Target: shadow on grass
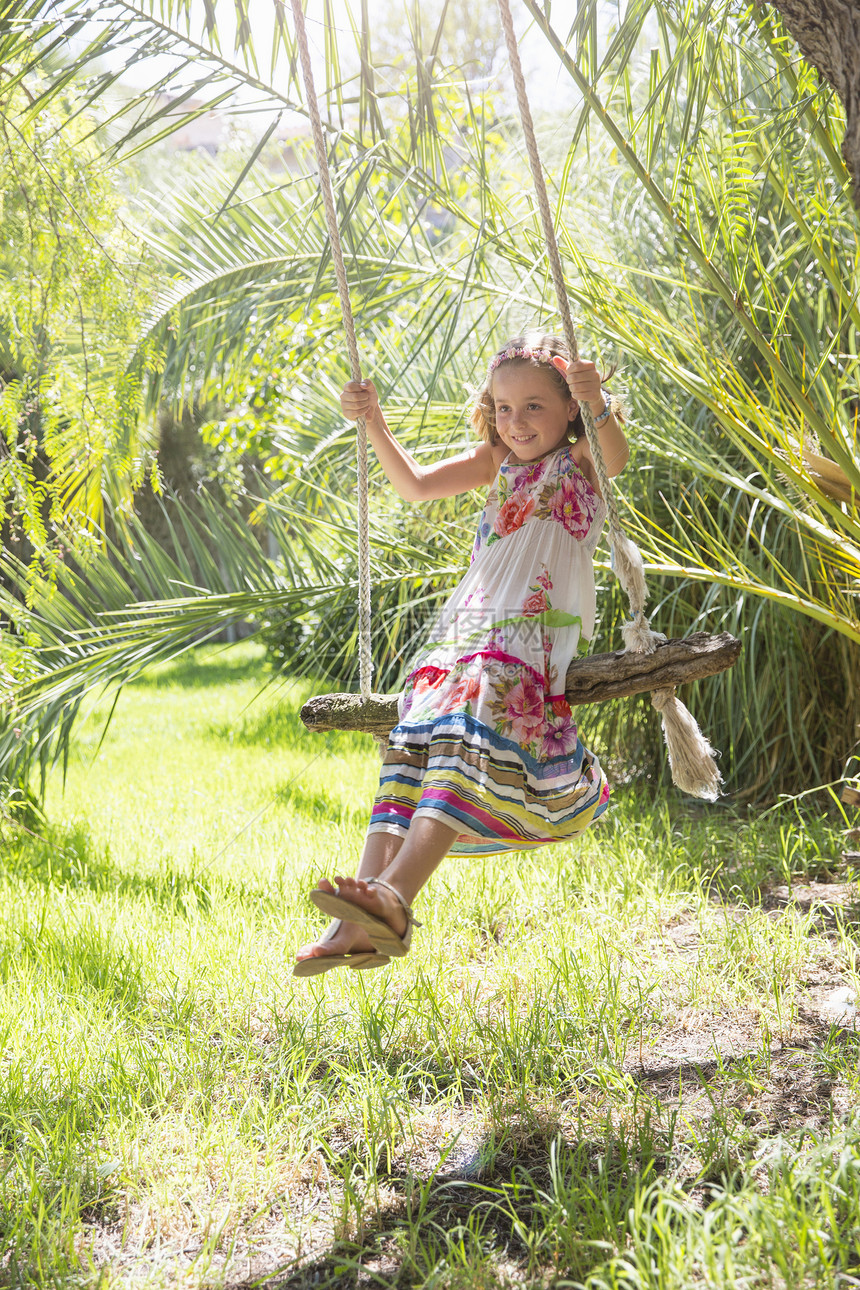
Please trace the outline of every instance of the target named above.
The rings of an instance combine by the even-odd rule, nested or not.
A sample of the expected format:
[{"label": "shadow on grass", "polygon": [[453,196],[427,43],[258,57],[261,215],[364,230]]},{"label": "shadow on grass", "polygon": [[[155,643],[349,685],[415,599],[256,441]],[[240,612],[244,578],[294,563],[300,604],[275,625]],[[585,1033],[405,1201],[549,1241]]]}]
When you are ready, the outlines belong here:
[{"label": "shadow on grass", "polygon": [[359,732],[339,731],[309,732],[301,720],[299,711],[311,692],[311,688],[303,683],[290,688],[288,695],[282,695],[278,702],[262,710],[251,708],[238,721],[210,725],[209,732],[212,737],[226,741],[235,746],[266,747],[301,747],[311,753],[322,751],[336,755],[357,751],[373,752],[374,745],[370,736]]},{"label": "shadow on grass", "polygon": [[128,684],[130,689],[156,689],[172,686],[191,689],[199,689],[245,681],[257,683],[261,688],[272,679],[271,669],[260,654],[250,655],[248,650],[241,648],[243,641],[238,649],[205,647],[189,651],[171,662],[152,667]]},{"label": "shadow on grass", "polygon": [[856,880],[852,877],[850,881],[814,881],[770,886],[762,891],[762,908],[772,913],[782,913],[790,910],[812,915],[814,929],[820,933],[829,934],[842,930],[857,927],[860,922],[860,896]]},{"label": "shadow on grass", "polygon": [[301,722],[298,712],[302,701],[302,696],[296,696],[293,707],[287,698],[278,704],[261,711],[252,708],[236,722],[211,724],[208,732],[212,737],[239,746],[284,746],[291,747],[310,739],[309,733]]},{"label": "shadow on grass", "polygon": [[333,785],[333,795],[302,785],[301,780],[289,782],[274,792],[274,800],[280,805],[290,805],[311,824],[335,824],[364,826],[369,822],[371,806],[370,800],[360,805],[347,805],[336,796],[337,785]]},{"label": "shadow on grass", "polygon": [[764,816],[735,822],[736,833],[732,837],[732,824],[723,824],[724,836],[717,845],[716,831],[705,823],[697,829],[694,822],[690,831],[690,850],[699,856],[700,871],[707,881],[712,895],[731,901],[771,904],[769,893],[784,890],[789,903],[792,887],[843,882],[848,869],[827,820],[787,822],[785,817],[771,818]]},{"label": "shadow on grass", "polygon": [[0,947],[0,976],[9,979],[18,977],[22,966],[32,965],[39,976],[49,979],[58,993],[72,997],[92,992],[110,1001],[112,1009],[127,1013],[137,1013],[144,1002],[146,990],[142,967],[128,950],[115,943],[110,933],[91,920],[73,928],[50,926],[18,927],[10,941]]},{"label": "shadow on grass", "polygon": [[793,1043],[777,1043],[742,1054],[703,1061],[667,1061],[652,1069],[629,1072],[636,1085],[667,1110],[684,1114],[691,1139],[701,1162],[699,1182],[714,1183],[746,1169],[760,1143],[797,1131],[805,1133],[832,1132],[834,1088],[840,1079],[845,1083],[856,1068],[860,1037],[850,1030],[810,1016],[805,1040]]},{"label": "shadow on grass", "polygon": [[252,897],[257,904],[264,898],[262,893],[243,884],[237,884],[219,875],[214,877],[205,871],[187,873],[174,869],[164,862],[158,873],[142,874],[125,870],[113,863],[108,848],[100,848],[95,844],[87,827],[79,823],[66,827],[48,826],[38,835],[18,831],[4,846],[0,855],[0,871],[46,888],[85,889],[98,894],[125,895],[150,901],[160,908],[190,915],[207,913],[213,904],[215,897],[242,900]]},{"label": "shadow on grass", "polygon": [[[728,1086],[735,1077],[747,1082],[758,1098],[769,1096],[768,1112],[751,1125],[744,1116],[730,1117],[712,1103],[701,1123],[646,1113],[632,1119],[624,1131],[610,1125],[570,1139],[553,1118],[495,1111],[492,1126],[467,1143],[452,1169],[450,1159],[429,1177],[380,1169],[354,1150],[341,1154],[333,1166],[343,1191],[334,1215],[335,1239],[299,1267],[264,1280],[274,1290],[345,1290],[349,1287],[395,1290],[414,1285],[438,1285],[462,1290],[581,1283],[616,1254],[624,1255],[635,1227],[662,1196],[684,1194],[690,1210],[702,1213],[728,1191],[742,1196],[758,1191],[761,1143],[780,1142],[786,1133],[809,1130],[810,1110],[818,1110],[818,1129],[826,1135],[832,1125],[831,1078],[837,1068],[856,1064],[860,1037],[822,1027],[814,1044],[764,1054],[755,1062],[689,1064],[680,1061],[657,1077],[670,1082],[659,1091],[671,1099],[680,1093],[686,1080]],[[251,1281],[233,1283],[233,1290],[253,1285]]]},{"label": "shadow on grass", "polygon": [[[274,1290],[345,1290],[349,1287],[394,1289],[431,1284],[464,1290],[498,1290],[501,1286],[546,1287],[547,1277],[585,1279],[613,1250],[623,1246],[628,1212],[664,1164],[634,1141],[608,1132],[606,1139],[565,1141],[552,1125],[531,1131],[513,1122],[490,1131],[471,1145],[469,1158],[457,1167],[425,1178],[409,1173],[377,1173],[384,1203],[374,1204],[374,1181],[368,1186],[367,1161],[345,1158],[336,1166],[344,1187],[341,1213],[334,1218],[345,1234],[296,1270],[265,1281]],[[238,1282],[231,1289],[250,1288],[251,1282]],[[354,1180],[364,1172],[362,1188]]]}]

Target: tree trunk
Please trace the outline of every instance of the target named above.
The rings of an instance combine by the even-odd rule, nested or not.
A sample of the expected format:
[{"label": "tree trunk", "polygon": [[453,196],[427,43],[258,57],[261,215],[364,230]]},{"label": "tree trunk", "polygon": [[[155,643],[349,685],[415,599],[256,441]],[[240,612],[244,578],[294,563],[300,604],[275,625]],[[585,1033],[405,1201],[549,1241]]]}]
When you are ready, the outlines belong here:
[{"label": "tree trunk", "polygon": [[846,112],[847,126],[841,151],[853,181],[852,195],[855,206],[860,210],[860,5],[857,0],[772,0],[773,7],[782,15],[785,26],[797,43],[803,56],[838,93]]}]

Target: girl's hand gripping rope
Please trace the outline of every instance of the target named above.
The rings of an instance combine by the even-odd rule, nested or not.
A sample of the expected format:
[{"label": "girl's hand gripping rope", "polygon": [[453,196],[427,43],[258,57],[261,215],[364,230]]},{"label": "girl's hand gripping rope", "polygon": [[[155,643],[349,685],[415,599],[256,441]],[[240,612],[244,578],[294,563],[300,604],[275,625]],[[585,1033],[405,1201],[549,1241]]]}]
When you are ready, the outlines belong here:
[{"label": "girl's hand gripping rope", "polygon": [[[603,390],[600,371],[592,361],[583,359],[568,362],[559,354],[550,359],[553,366],[564,376],[572,396],[580,405],[587,404],[593,418],[607,472],[610,477],[616,476],[623,470],[629,459],[629,447],[620,423],[624,417],[614,415],[608,392]],[[584,441],[581,448],[581,457],[593,467],[593,460],[590,448]],[[596,478],[592,478],[593,482],[600,492]]]},{"label": "girl's hand gripping rope", "polygon": [[349,419],[356,420],[362,418],[369,420],[379,411],[380,407],[378,393],[372,381],[367,380],[360,382],[351,381],[346,384],[341,394],[340,399],[343,412]]},{"label": "girl's hand gripping rope", "polygon": [[587,402],[596,416],[603,410],[604,401],[601,389],[601,375],[593,362],[581,358],[567,363],[562,356],[554,356],[551,363],[566,379],[572,396],[580,405]]}]

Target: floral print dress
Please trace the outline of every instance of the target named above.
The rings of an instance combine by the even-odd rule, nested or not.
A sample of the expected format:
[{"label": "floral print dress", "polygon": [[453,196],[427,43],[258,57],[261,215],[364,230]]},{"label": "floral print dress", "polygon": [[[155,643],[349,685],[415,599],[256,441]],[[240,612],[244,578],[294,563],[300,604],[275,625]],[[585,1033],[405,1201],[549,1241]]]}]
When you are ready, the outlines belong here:
[{"label": "floral print dress", "polygon": [[610,790],[596,758],[582,746],[564,690],[567,667],[575,655],[587,652],[596,619],[593,558],[606,507],[576,464],[567,444],[534,463],[503,462],[487,497],[475,541],[470,568],[433,625],[411,671],[400,704],[400,721],[392,731],[369,829],[404,835],[414,817],[424,815],[439,819],[460,832],[452,851],[463,854],[496,853],[535,847],[576,836],[605,810]]}]

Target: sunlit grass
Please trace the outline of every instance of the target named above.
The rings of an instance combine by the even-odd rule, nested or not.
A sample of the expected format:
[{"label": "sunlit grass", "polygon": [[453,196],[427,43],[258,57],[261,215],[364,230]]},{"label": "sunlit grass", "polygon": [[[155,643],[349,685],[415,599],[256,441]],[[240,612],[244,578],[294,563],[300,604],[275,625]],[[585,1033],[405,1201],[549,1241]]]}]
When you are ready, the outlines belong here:
[{"label": "sunlit grass", "polygon": [[852,886],[834,825],[785,810],[764,818],[620,795],[612,816],[577,845],[475,863],[447,861],[420,900],[421,929],[409,958],[380,973],[337,973],[297,983],[290,976],[293,947],[322,926],[303,894],[320,873],[354,862],[377,776],[377,754],[357,736],[305,736],[296,715],[307,684],[267,690],[259,649],[250,645],[177,664],[126,690],[103,746],[98,712],[80,727],[65,785],[53,780],[40,837],[6,830],[0,911],[3,1169],[0,1226],[8,1284],[202,1286],[225,1284],[479,1286],[570,1284],[670,1287],[738,1284],[830,1285],[859,1265],[860,1126],[855,1126],[858,1048],[853,1033],[820,1020],[818,995],[856,983]]}]

